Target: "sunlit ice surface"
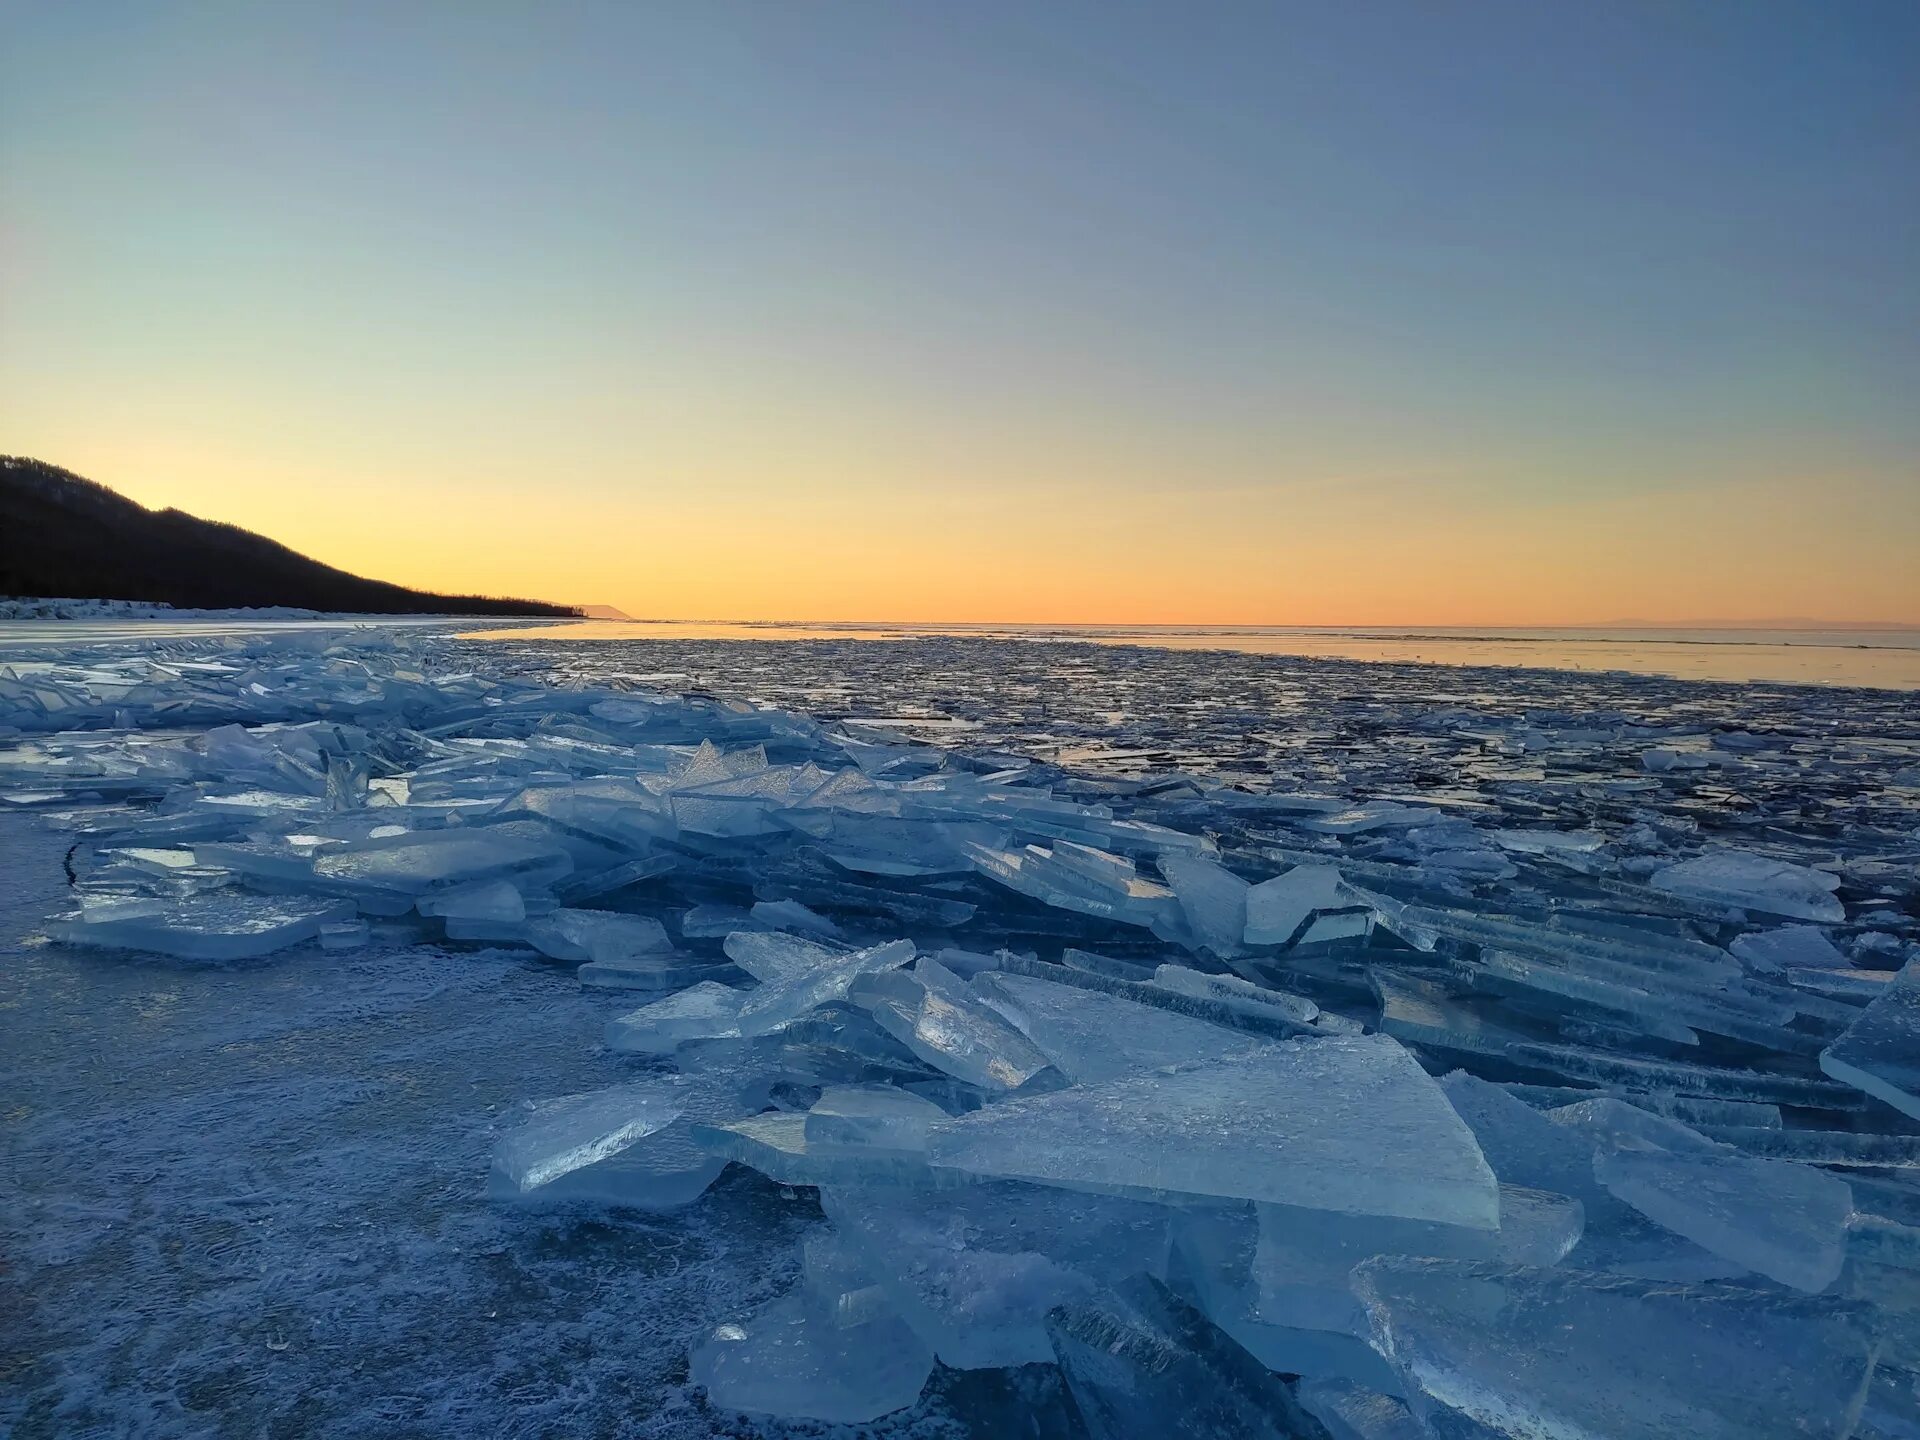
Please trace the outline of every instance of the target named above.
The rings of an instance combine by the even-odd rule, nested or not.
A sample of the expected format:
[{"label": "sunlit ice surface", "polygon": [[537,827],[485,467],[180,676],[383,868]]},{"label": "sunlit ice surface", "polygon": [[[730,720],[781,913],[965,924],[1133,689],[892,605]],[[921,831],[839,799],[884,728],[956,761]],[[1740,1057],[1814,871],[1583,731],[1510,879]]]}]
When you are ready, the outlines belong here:
[{"label": "sunlit ice surface", "polygon": [[1749,681],[1920,689],[1920,630],[1817,630],[1395,627],[1089,626],[674,621],[634,622],[592,620],[565,624],[564,633],[550,626],[495,625],[474,634],[493,639],[641,640],[892,639],[939,636],[1065,641],[1355,660],[1588,671],[1618,671],[1714,681]]}]

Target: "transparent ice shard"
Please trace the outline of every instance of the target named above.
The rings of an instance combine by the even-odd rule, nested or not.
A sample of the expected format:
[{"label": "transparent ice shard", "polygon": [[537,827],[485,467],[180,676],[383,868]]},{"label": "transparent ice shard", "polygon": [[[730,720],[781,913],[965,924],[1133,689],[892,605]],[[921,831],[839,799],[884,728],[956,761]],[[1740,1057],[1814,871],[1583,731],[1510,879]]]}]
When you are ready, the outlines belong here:
[{"label": "transparent ice shard", "polygon": [[805,1135],[813,1143],[868,1145],[894,1149],[925,1151],[929,1126],[946,1117],[946,1112],[930,1100],[894,1085],[828,1086],[805,1117]]},{"label": "transparent ice shard", "polygon": [[1182,920],[1180,908],[1170,888],[1131,874],[1130,863],[1124,873],[1097,874],[1064,844],[1050,849],[1031,845],[1017,852],[969,842],[962,847],[971,864],[985,876],[1049,906],[1099,918],[1150,928]]},{"label": "transparent ice shard", "polygon": [[1385,966],[1375,966],[1366,977],[1380,1005],[1379,1030],[1404,1043],[1464,1054],[1505,1057],[1517,1046],[1530,1042],[1531,1036],[1479,1011],[1458,998],[1448,985]]},{"label": "transparent ice shard", "polygon": [[1142,1275],[1088,1298],[1062,1305],[1048,1313],[1045,1329],[1092,1440],[1142,1440],[1166,1436],[1243,1437],[1247,1440],[1298,1440],[1318,1428],[1299,1406],[1290,1389],[1216,1325],[1153,1278]]},{"label": "transparent ice shard", "polygon": [[562,1097],[536,1104],[518,1126],[497,1144],[492,1165],[496,1184],[524,1196],[569,1173],[605,1160],[672,1123],[681,1113],[683,1097],[676,1087],[657,1080]]},{"label": "transparent ice shard", "polygon": [[1511,1057],[1532,1067],[1603,1085],[1617,1085],[1632,1089],[1667,1090],[1684,1096],[1820,1108],[1859,1109],[1859,1097],[1845,1085],[1769,1071],[1700,1065],[1631,1056],[1583,1046],[1521,1043],[1508,1046]]},{"label": "transparent ice shard", "polygon": [[1605,844],[1606,836],[1594,830],[1560,831],[1524,828],[1500,828],[1492,831],[1490,838],[1501,847],[1515,853],[1550,856],[1583,855],[1599,850]]},{"label": "transparent ice shard", "polygon": [[1593,1175],[1593,1141],[1588,1135],[1551,1122],[1545,1114],[1511,1096],[1503,1087],[1456,1070],[1439,1081],[1452,1107],[1471,1130],[1485,1158],[1501,1183],[1568,1195],[1578,1199],[1591,1210],[1610,1212],[1617,1206]]},{"label": "transparent ice shard", "polygon": [[822,944],[784,933],[741,930],[730,933],[721,931],[726,937],[723,951],[731,961],[757,980],[768,982],[790,975],[809,972],[847,952],[839,946]]},{"label": "transparent ice shard", "polygon": [[672,941],[658,921],[648,917],[617,912],[561,908],[532,921],[527,928],[527,938],[538,950],[552,958],[577,964],[591,963],[607,965],[640,957],[666,955],[673,950]]},{"label": "transparent ice shard", "polygon": [[968,985],[929,957],[921,957],[911,973],[895,970],[867,974],[855,981],[847,994],[852,1001],[868,1012],[879,1026],[925,1062],[954,1077],[993,1092],[1011,1091],[1033,1081],[1051,1066],[1048,1056],[998,1012],[983,1003]]},{"label": "transparent ice shard", "polygon": [[345,951],[363,948],[370,942],[370,928],[365,920],[357,920],[322,923],[317,941],[323,951]]},{"label": "transparent ice shard", "polygon": [[1645,1110],[1612,1096],[1584,1100],[1548,1110],[1544,1116],[1549,1122],[1580,1133],[1590,1150],[1659,1150],[1674,1153],[1729,1153],[1727,1148],[1680,1121]]},{"label": "transparent ice shard", "polygon": [[738,1013],[746,998],[745,992],[709,979],[623,1015],[608,1023],[605,1040],[609,1048],[619,1053],[668,1054],[691,1039],[738,1036]]},{"label": "transparent ice shard", "polygon": [[1372,909],[1363,896],[1343,882],[1338,869],[1329,865],[1302,864],[1250,888],[1245,898],[1244,942],[1251,947],[1283,946],[1363,936],[1372,924]]},{"label": "transparent ice shard", "polygon": [[1027,1036],[1063,1075],[1080,1084],[1098,1083],[1129,1074],[1249,1053],[1269,1043],[1265,1037],[1236,1032],[1197,1018],[1140,1005],[1116,996],[1020,974],[990,972],[972,982],[977,993]]},{"label": "transparent ice shard", "polygon": [[763,901],[755,903],[749,912],[752,920],[769,929],[791,931],[833,939],[839,938],[841,933],[838,925],[794,899],[776,901]]},{"label": "transparent ice shard", "polygon": [[694,1141],[715,1155],[753,1168],[780,1184],[810,1186],[932,1185],[937,1179],[928,1173],[924,1147],[896,1147],[864,1141],[822,1141],[811,1134],[806,1113],[769,1112],[732,1120],[693,1124]]},{"label": "transparent ice shard", "polygon": [[1430,1440],[1430,1433],[1417,1421],[1402,1399],[1336,1379],[1305,1379],[1298,1388],[1300,1406],[1326,1426],[1328,1440]]},{"label": "transparent ice shard", "polygon": [[1476,1144],[1437,1085],[1398,1044],[1384,1036],[1289,1041],[1225,1060],[1007,1101],[933,1127],[930,1153],[935,1166],[973,1174],[1152,1198],[1200,1195],[1493,1228],[1499,1223],[1496,1184]]},{"label": "transparent ice shard", "polygon": [[1648,883],[1666,893],[1712,904],[1825,923],[1844,921],[1845,909],[1832,892],[1838,887],[1840,877],[1822,871],[1740,851],[1717,851],[1656,870]]},{"label": "transparent ice shard", "polygon": [[1048,1308],[1138,1272],[1165,1274],[1168,1212],[1158,1205],[1001,1181],[940,1190],[823,1189],[820,1202],[837,1230],[855,1248],[899,1312],[947,1365],[965,1370],[1044,1362],[1053,1356],[1042,1323]]},{"label": "transparent ice shard", "polygon": [[662,954],[640,954],[632,957],[585,963],[578,968],[577,976],[583,986],[591,988],[659,993],[678,992],[712,974],[715,968],[697,957],[681,952]]},{"label": "transparent ice shard", "polygon": [[690,1382],[705,1388],[713,1405],[750,1413],[842,1424],[862,1424],[915,1403],[932,1370],[930,1350],[882,1300],[862,1306],[856,1320],[798,1290],[743,1319],[721,1324],[690,1354]]},{"label": "transparent ice shard", "polygon": [[852,985],[861,976],[898,968],[914,961],[916,950],[911,941],[901,940],[856,951],[823,953],[811,964],[799,965],[764,982],[748,996],[741,1009],[738,1022],[742,1035],[766,1035],[830,1002],[846,998]]},{"label": "transparent ice shard", "polygon": [[1268,1322],[1303,1328],[1343,1331],[1365,1337],[1365,1318],[1348,1285],[1352,1268],[1370,1257],[1383,1254],[1481,1260],[1548,1266],[1561,1261],[1581,1240],[1585,1215],[1580,1201],[1548,1192],[1501,1186],[1499,1229],[1487,1230],[1375,1216],[1355,1216],[1276,1205],[1257,1205],[1259,1238],[1249,1278],[1256,1291],[1259,1312]]},{"label": "transparent ice shard", "polygon": [[1748,1157],[1789,1160],[1823,1166],[1920,1169],[1920,1135],[1903,1134],[1889,1135],[1852,1132],[1741,1126],[1711,1126],[1703,1131],[1709,1138],[1732,1146]]},{"label": "transparent ice shard", "polygon": [[1309,1027],[1321,1023],[1322,1013],[1317,1003],[1305,997],[1257,985],[1237,976],[1207,974],[1182,966],[1163,964],[1153,972],[1152,983],[1163,989],[1236,1006],[1254,1006],[1274,1011],[1298,1026]]},{"label": "transparent ice shard", "polygon": [[1750,933],[1736,938],[1729,947],[1735,956],[1757,966],[1770,969],[1812,968],[1817,969],[1841,969],[1847,964],[1846,959],[1827,937],[1826,932],[1815,926],[1800,925]]},{"label": "transparent ice shard", "polygon": [[1847,1183],[1811,1167],[1787,1162],[1695,1151],[1677,1153],[1647,1149],[1602,1150],[1595,1163],[1597,1177],[1617,1197],[1660,1224],[1716,1254],[1794,1288],[1816,1294],[1827,1289],[1840,1274],[1852,1199]]},{"label": "transparent ice shard", "polygon": [[167,900],[151,899],[87,908],[77,915],[48,922],[48,935],[67,944],[145,951],[185,959],[222,961],[260,957],[318,937],[324,925],[353,920],[353,904],[323,897],[263,896],[221,889]]},{"label": "transparent ice shard", "polygon": [[1214,1207],[1188,1207],[1176,1213],[1172,1225],[1173,1246],[1168,1269],[1168,1281],[1267,1368],[1284,1373],[1337,1377],[1375,1388],[1397,1389],[1399,1381],[1370,1346],[1346,1332],[1293,1327],[1265,1314],[1251,1276],[1259,1228],[1250,1204]]},{"label": "transparent ice shard", "polygon": [[1876,1345],[1865,1309],[1842,1301],[1727,1285],[1681,1285],[1579,1271],[1447,1260],[1384,1258],[1367,1261],[1355,1271],[1355,1290],[1367,1307],[1375,1343],[1401,1373],[1413,1408],[1431,1423],[1451,1408],[1494,1434],[1519,1440],[1603,1436],[1610,1440],[1772,1440],[1845,1439],[1853,1431],[1873,1368]]},{"label": "transparent ice shard", "polygon": [[1213,861],[1194,854],[1173,853],[1160,857],[1159,868],[1171,886],[1192,932],[1204,948],[1223,958],[1241,953],[1247,924],[1250,883]]},{"label": "transparent ice shard", "polygon": [[1920,1118],[1920,959],[1907,962],[1882,995],[1872,1001],[1836,1042],[1822,1052],[1819,1063],[1823,1072],[1913,1117]]},{"label": "transparent ice shard", "polygon": [[499,880],[441,890],[420,898],[414,907],[423,915],[512,924],[523,921],[527,914],[525,901],[520,891],[510,882]]},{"label": "transparent ice shard", "polygon": [[313,873],[323,880],[354,890],[385,890],[416,897],[438,888],[510,877],[520,884],[538,885],[562,878],[574,868],[571,858],[561,846],[512,834],[491,833],[487,828],[465,828],[407,834],[327,851],[313,862]]}]

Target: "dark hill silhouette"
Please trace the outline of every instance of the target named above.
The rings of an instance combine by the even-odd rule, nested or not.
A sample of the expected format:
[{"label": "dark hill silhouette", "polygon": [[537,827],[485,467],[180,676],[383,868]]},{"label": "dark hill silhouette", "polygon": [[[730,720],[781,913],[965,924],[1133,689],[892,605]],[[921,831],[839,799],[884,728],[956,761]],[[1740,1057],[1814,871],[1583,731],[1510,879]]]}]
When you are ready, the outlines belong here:
[{"label": "dark hill silhouette", "polygon": [[195,608],[283,606],[358,613],[576,616],[577,607],[516,599],[435,594],[362,578],[319,562],[238,526],[201,519],[173,508],[150,511],[102,485],[33,458],[0,456],[0,596],[130,600]]}]

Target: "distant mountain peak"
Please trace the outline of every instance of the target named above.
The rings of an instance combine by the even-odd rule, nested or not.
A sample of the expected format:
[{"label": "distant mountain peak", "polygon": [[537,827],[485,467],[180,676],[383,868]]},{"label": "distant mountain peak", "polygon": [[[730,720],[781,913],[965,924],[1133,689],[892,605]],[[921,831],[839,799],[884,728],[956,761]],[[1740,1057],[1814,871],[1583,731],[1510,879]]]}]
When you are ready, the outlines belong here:
[{"label": "distant mountain peak", "polygon": [[151,602],[189,609],[282,607],[348,613],[577,616],[577,608],[519,599],[437,594],[355,576],[237,526],[198,518],[176,509],[150,510],[101,484],[31,457],[0,456],[0,596]]}]

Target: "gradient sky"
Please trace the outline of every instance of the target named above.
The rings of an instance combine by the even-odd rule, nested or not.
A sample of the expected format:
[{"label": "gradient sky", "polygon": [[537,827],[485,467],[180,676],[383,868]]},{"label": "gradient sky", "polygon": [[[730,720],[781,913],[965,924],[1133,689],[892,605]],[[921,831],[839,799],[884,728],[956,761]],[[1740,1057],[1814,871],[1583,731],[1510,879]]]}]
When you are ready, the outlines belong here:
[{"label": "gradient sky", "polygon": [[1905,0],[1395,3],[616,3],[0,4],[0,449],[61,463],[143,501],[242,523],[338,565],[407,584],[613,604],[649,616],[1352,624],[1530,623],[1791,616],[1920,622],[1920,6]]}]

